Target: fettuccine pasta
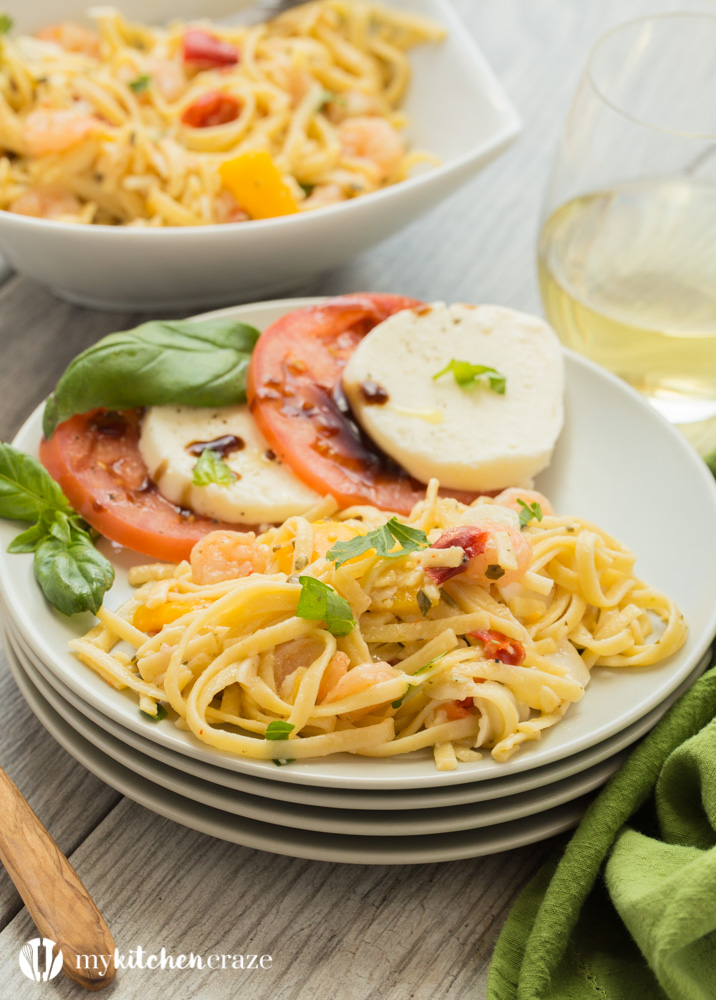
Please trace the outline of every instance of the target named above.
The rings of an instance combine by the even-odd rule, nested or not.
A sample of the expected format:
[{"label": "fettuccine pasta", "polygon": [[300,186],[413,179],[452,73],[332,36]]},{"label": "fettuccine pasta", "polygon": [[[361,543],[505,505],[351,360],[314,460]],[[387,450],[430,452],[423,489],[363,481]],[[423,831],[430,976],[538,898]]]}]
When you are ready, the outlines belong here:
[{"label": "fettuccine pasta", "polygon": [[0,208],[16,213],[71,222],[149,226],[188,226],[272,217],[334,204],[403,180],[418,162],[436,162],[433,157],[409,149],[401,133],[408,120],[399,109],[411,76],[407,52],[419,43],[440,41],[445,31],[427,19],[362,0],[316,0],[254,27],[177,22],[164,29],[128,22],[113,8],[94,8],[97,31],[68,23],[49,27],[34,37],[4,35],[0,45]]},{"label": "fettuccine pasta", "polygon": [[[131,690],[143,711],[154,717],[165,705],[178,726],[189,729],[203,743],[241,756],[283,762],[345,752],[382,758],[431,748],[440,770],[478,758],[485,748],[500,762],[556,724],[584,694],[592,668],[651,666],[678,650],[687,637],[684,619],[671,599],[634,577],[635,555],[601,529],[576,517],[556,515],[513,498],[481,498],[470,506],[438,496],[435,480],[409,518],[401,520],[370,506],[338,511],[331,497],[304,517],[294,517],[258,536],[222,531],[207,536],[193,550],[191,562],[135,567],[130,578],[137,588],[132,598],[116,612],[101,608],[97,627],[69,644],[79,657],[116,688]],[[313,620],[302,606],[304,591],[330,593],[324,620]],[[360,540],[389,524],[404,543],[388,538],[383,554]],[[336,555],[349,541],[358,542],[357,555]]]}]

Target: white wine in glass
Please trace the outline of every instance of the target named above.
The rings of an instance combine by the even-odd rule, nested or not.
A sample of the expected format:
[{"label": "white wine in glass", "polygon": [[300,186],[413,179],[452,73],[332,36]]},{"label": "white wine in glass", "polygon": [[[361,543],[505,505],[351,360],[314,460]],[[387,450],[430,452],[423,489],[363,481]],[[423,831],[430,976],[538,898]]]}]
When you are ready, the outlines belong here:
[{"label": "white wine in glass", "polygon": [[716,448],[716,61],[716,16],[705,14],[650,17],[616,28],[596,44],[570,114],[548,193],[538,251],[539,278],[546,314],[565,343],[624,378],[641,392],[705,454]]}]

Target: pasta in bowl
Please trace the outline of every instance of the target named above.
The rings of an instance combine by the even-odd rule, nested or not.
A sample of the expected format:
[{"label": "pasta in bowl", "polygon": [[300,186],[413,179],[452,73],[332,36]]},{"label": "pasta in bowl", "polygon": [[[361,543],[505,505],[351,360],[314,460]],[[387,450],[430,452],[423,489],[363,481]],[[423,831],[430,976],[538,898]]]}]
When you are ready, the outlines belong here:
[{"label": "pasta in bowl", "polygon": [[305,517],[294,517],[260,535],[221,531],[206,536],[183,564],[134,567],[129,576],[137,591],[117,612],[101,608],[97,627],[69,644],[79,658],[115,686],[133,691],[143,711],[155,718],[168,705],[177,724],[219,751],[281,763],[344,752],[384,758],[431,747],[438,770],[454,770],[460,761],[478,760],[483,749],[500,763],[559,721],[583,696],[593,668],[643,666],[659,662],[682,647],[688,631],[673,600],[634,577],[634,554],[602,530],[576,517],[556,515],[542,495],[514,489],[469,505],[439,497],[435,480],[407,519],[365,506],[338,511],[330,497]]},{"label": "pasta in bowl", "polygon": [[[275,27],[240,28],[213,21],[187,19],[167,29],[148,26],[169,22],[178,12],[175,3],[126,1],[121,15],[101,10],[98,35],[83,27],[55,26],[57,9],[41,5],[20,14],[2,49],[4,88],[1,102],[0,241],[12,265],[73,301],[111,308],[170,308],[234,301],[298,283],[322,269],[336,266],[395,231],[440,201],[503,149],[518,134],[518,120],[477,49],[444,0],[396,1],[389,6],[320,0],[291,12]],[[470,120],[446,119],[439,111],[457,90],[465,96]],[[201,17],[222,19],[235,12],[230,3],[202,4]],[[61,13],[68,22],[83,19],[84,3],[67,3]],[[421,150],[430,152],[432,165],[416,171]]]},{"label": "pasta in bowl", "polygon": [[409,149],[400,129],[408,122],[400,107],[410,81],[410,52],[416,45],[441,42],[446,30],[435,21],[363,1],[314,0],[252,27],[177,21],[163,29],[127,20],[116,8],[92,8],[95,29],[67,21],[45,27],[33,36],[7,35],[2,42],[3,72],[0,101],[0,208],[26,216],[76,223],[145,226],[190,226],[248,221],[287,215],[343,202],[406,179],[415,165],[432,157]]}]

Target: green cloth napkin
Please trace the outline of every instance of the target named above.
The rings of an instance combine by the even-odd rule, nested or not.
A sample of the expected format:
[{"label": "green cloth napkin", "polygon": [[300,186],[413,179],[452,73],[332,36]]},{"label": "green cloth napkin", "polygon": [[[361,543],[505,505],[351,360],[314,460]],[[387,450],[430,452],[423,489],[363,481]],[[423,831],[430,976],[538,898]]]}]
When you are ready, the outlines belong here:
[{"label": "green cloth napkin", "polygon": [[635,750],[594,801],[560,857],[547,863],[519,896],[497,942],[489,975],[486,1000],[715,1000],[716,989],[716,664],[677,701],[670,711]]}]

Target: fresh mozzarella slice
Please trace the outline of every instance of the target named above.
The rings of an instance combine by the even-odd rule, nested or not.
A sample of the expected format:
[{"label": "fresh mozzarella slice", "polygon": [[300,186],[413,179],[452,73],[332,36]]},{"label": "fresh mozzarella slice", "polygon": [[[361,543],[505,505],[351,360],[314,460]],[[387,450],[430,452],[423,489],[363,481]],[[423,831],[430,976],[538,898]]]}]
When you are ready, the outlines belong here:
[{"label": "fresh mozzarella slice", "polygon": [[[364,337],[346,364],[342,384],[358,422],[378,445],[422,483],[435,476],[447,488],[484,491],[522,484],[548,465],[563,422],[563,356],[555,332],[541,319],[504,307],[436,304],[421,309],[401,311],[380,324]],[[432,378],[453,360],[487,366],[507,377],[504,396],[491,389],[486,379],[469,388],[461,388],[450,371],[436,380]]]},{"label": "fresh mozzarella slice", "polygon": [[[258,429],[246,405],[223,408],[197,408],[185,406],[150,407],[143,417],[139,447],[151,477],[165,497],[176,504],[217,520],[254,524],[283,521],[289,517],[303,513],[319,500],[319,495],[295,477],[291,471],[277,459]],[[200,486],[193,485],[192,478],[202,443],[212,443],[237,478],[229,485],[212,484]]]}]

